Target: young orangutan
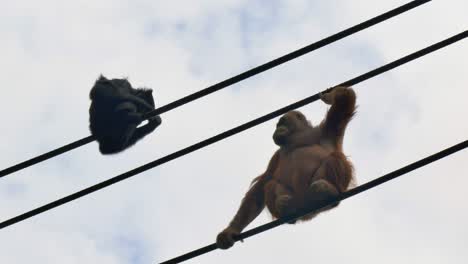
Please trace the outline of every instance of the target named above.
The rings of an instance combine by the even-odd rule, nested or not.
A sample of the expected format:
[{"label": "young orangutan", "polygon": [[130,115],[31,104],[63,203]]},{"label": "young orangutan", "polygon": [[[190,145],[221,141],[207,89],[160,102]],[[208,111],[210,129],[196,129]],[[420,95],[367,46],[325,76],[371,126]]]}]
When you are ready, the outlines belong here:
[{"label": "young orangutan", "polygon": [[[254,180],[243,200],[237,213],[226,229],[218,234],[216,242],[219,248],[224,249],[230,248],[234,243],[234,237],[240,233],[245,227],[259,215],[266,205],[274,218],[280,218],[329,200],[347,190],[353,178],[353,166],[343,153],[342,149],[344,133],[347,125],[355,113],[356,107],[356,95],[352,88],[342,87],[336,87],[328,93],[321,95],[322,101],[331,106],[326,115],[325,119],[317,126],[312,125],[300,111],[290,111],[280,118],[273,136],[274,142],[280,147],[272,157],[265,172]],[[320,212],[315,213],[304,216],[299,220],[309,220]],[[339,204],[335,204],[322,210],[327,210]]]}]

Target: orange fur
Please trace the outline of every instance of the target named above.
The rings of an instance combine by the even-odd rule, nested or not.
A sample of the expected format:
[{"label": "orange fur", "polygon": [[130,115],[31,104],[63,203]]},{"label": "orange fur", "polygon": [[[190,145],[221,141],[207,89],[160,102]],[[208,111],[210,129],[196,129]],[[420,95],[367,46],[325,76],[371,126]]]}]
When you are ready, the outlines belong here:
[{"label": "orange fur", "polygon": [[[347,190],[353,179],[353,167],[351,163],[342,152],[343,139],[346,127],[354,115],[356,108],[356,96],[352,88],[336,87],[328,93],[321,96],[322,101],[331,105],[325,118],[319,126],[312,126],[300,111],[292,111],[285,114],[279,121],[273,137],[274,141],[280,148],[273,156],[265,172],[254,180],[249,190],[245,196],[238,211],[227,228],[220,233],[217,238],[217,245],[221,248],[230,248],[234,242],[233,237],[241,232],[249,223],[255,219],[266,206],[274,218],[280,218],[332,198]],[[300,218],[300,220],[308,220],[314,217],[318,212]],[[339,204],[335,204],[322,210],[329,210]]]}]

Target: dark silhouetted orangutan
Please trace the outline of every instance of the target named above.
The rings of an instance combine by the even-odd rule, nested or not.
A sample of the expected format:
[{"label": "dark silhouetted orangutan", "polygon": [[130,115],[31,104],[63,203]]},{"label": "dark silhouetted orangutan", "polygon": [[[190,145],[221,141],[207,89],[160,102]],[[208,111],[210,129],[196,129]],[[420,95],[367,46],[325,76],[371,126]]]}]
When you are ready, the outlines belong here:
[{"label": "dark silhouetted orangutan", "polygon": [[102,154],[114,154],[124,150],[134,144],[148,134],[154,131],[161,123],[161,118],[158,116],[153,117],[148,120],[148,124],[137,129],[138,125],[142,123],[144,114],[155,109],[155,105],[151,89],[140,88],[134,89],[127,79],[108,79],[101,75],[91,90],[90,94],[91,104],[89,111],[90,119],[90,129],[92,134],[96,139],[99,145],[99,149]]},{"label": "dark silhouetted orangutan", "polygon": [[[274,218],[280,218],[308,208],[314,208],[314,205],[329,201],[348,189],[353,179],[353,166],[344,154],[342,148],[345,129],[355,113],[356,107],[356,96],[352,88],[342,87],[336,87],[329,92],[321,95],[322,101],[331,106],[326,115],[325,119],[317,126],[312,125],[300,111],[292,111],[287,113],[279,119],[273,137],[274,142],[280,147],[272,157],[265,172],[254,180],[243,200],[238,211],[228,226],[222,232],[218,234],[216,242],[219,248],[226,249],[234,245],[234,237],[240,233],[247,225],[257,217],[266,206]],[[301,218],[300,220],[309,220],[320,212],[315,212]],[[338,205],[337,203],[320,211],[328,210]]]}]

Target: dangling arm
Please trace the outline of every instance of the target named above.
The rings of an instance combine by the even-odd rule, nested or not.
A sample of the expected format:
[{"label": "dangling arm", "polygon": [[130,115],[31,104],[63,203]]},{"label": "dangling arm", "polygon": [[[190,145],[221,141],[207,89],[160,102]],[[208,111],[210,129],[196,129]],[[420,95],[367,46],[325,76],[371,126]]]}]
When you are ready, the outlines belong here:
[{"label": "dangling arm", "polygon": [[278,151],[272,158],[265,173],[254,179],[253,183],[249,190],[246,194],[242,201],[239,209],[227,228],[217,235],[217,244],[219,248],[224,249],[231,247],[234,243],[234,237],[237,235],[261,213],[265,206],[264,189],[265,184],[270,179],[272,174],[278,163]]}]

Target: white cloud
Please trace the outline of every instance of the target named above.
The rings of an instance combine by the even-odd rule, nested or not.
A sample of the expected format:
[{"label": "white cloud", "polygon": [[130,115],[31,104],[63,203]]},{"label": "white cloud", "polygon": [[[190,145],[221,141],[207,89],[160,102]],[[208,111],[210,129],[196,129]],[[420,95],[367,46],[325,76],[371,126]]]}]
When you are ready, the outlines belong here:
[{"label": "white cloud", "polygon": [[[0,9],[0,51],[4,100],[0,107],[4,117],[1,168],[87,135],[88,91],[100,72],[113,77],[128,76],[133,84],[155,87],[158,105],[162,105],[240,72],[405,3],[397,0],[376,3],[368,0],[315,2],[305,1],[184,1],[140,1],[9,1]],[[231,219],[252,178],[261,173],[275,148],[271,141],[272,121],[82,199],[0,231],[0,263],[151,263],[167,259],[213,242],[216,235]],[[466,29],[465,0],[435,1],[292,62],[163,115],[163,125],[155,133],[121,155],[106,157],[100,156],[94,143],[0,180],[0,217],[4,220],[160,157],[343,81]],[[354,263],[466,263],[467,206],[464,202],[467,170],[465,151],[342,203],[339,208],[305,224],[281,227],[249,239],[230,250],[212,252],[190,263],[235,263],[248,262],[291,263],[308,261],[334,263],[346,261]],[[358,181],[362,183],[465,139],[468,131],[466,106],[468,57],[466,40],[356,86],[359,97],[359,113],[348,129],[344,147],[355,163]],[[318,102],[301,109],[315,123],[319,122],[327,107]],[[265,212],[250,227],[270,221]]]}]

